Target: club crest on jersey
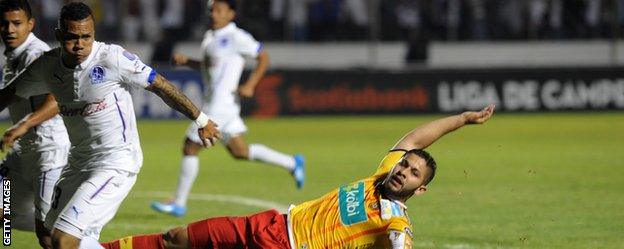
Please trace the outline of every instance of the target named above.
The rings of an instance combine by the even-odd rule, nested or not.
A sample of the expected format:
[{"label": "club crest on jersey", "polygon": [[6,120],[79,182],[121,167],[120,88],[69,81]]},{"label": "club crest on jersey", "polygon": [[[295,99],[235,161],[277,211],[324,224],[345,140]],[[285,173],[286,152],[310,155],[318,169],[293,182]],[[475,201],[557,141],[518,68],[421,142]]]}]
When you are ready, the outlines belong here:
[{"label": "club crest on jersey", "polygon": [[105,74],[105,69],[101,66],[96,66],[94,67],[93,67],[90,74],[91,82],[93,84],[97,84],[102,83],[104,82]]},{"label": "club crest on jersey", "polygon": [[122,53],[124,56],[125,57],[131,61],[134,61],[137,57],[136,55],[125,50]]},{"label": "club crest on jersey", "polygon": [[223,38],[219,39],[219,46],[222,47],[226,47],[228,44],[229,40],[226,38]]}]

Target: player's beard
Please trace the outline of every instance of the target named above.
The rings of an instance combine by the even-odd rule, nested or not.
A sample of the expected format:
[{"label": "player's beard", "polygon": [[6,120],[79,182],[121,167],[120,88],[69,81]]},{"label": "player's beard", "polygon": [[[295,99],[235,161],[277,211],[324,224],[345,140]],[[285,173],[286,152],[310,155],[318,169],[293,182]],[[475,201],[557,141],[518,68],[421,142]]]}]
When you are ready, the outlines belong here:
[{"label": "player's beard", "polygon": [[394,191],[388,186],[387,185],[391,179],[392,175],[389,173],[382,175],[375,180],[375,187],[379,192],[383,198],[393,200],[403,201],[409,199],[414,193],[411,191],[407,193],[403,193],[403,188],[399,189],[399,191]]}]

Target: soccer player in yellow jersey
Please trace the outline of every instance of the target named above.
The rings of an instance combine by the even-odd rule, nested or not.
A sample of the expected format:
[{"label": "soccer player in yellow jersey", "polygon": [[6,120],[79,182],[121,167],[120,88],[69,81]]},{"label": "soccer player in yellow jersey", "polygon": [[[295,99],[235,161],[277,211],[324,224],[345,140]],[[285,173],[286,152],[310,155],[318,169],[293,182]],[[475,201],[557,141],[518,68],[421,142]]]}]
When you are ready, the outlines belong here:
[{"label": "soccer player in yellow jersey", "polygon": [[223,217],[207,219],[189,224],[186,228],[180,227],[172,229],[163,234],[158,234],[135,236],[103,244],[108,249],[143,248],[276,248],[299,249],[348,248],[411,248],[413,236],[405,202],[412,196],[424,194],[427,190],[427,184],[433,179],[436,169],[436,162],[424,149],[444,135],[468,124],[482,124],[492,116],[495,106],[489,106],[478,112],[466,112],[427,123],[411,131],[401,138],[385,157],[372,176],[340,187],[319,198],[291,207],[286,215],[273,210],[243,217]]}]

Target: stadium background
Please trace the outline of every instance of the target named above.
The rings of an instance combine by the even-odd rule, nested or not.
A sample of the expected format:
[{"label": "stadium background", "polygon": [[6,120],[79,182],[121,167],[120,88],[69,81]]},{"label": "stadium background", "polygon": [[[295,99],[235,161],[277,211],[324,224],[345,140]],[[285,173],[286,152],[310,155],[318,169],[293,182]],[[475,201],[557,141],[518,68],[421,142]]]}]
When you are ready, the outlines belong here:
[{"label": "stadium background", "polygon": [[[624,172],[620,159],[624,142],[624,76],[620,68],[624,60],[624,44],[620,39],[624,22],[624,1],[618,0],[470,0],[391,0],[241,0],[237,23],[263,42],[273,61],[269,72],[258,87],[255,98],[241,100],[250,130],[248,141],[260,141],[286,152],[303,152],[308,158],[308,183],[302,191],[296,191],[289,177],[280,170],[231,159],[221,147],[201,153],[201,168],[189,205],[189,215],[179,219],[160,215],[148,209],[149,201],[167,198],[177,182],[182,137],[187,123],[149,92],[134,91],[145,162],[137,184],[101,237],[104,241],[136,233],[151,233],[213,215],[242,215],[270,207],[280,208],[319,196],[341,184],[368,176],[392,143],[411,128],[441,115],[497,103],[499,113],[484,127],[471,127],[444,138],[430,149],[442,167],[428,194],[408,202],[415,230],[415,248],[624,248],[621,230],[624,225]],[[96,12],[98,40],[122,44],[178,84],[197,105],[201,103],[203,86],[198,72],[169,67],[168,58],[173,50],[197,56],[201,37],[209,23],[205,1],[193,0],[87,0]],[[35,33],[55,46],[51,34],[62,0],[33,1],[37,22]],[[36,248],[35,235],[13,231],[14,248]],[[6,110],[0,114],[2,130],[9,126]]]}]

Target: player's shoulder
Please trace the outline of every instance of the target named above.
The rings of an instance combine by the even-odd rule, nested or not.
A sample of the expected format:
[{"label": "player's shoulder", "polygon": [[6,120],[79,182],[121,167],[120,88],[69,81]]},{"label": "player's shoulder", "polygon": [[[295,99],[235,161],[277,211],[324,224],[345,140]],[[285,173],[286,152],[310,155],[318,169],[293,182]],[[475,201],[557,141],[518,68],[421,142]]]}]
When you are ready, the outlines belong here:
[{"label": "player's shoulder", "polygon": [[[103,43],[99,43],[98,50],[98,54],[101,60],[105,60],[114,63],[122,63],[125,61],[129,62],[133,62],[138,59],[138,56],[128,51],[122,46],[117,44]],[[95,45],[94,48],[95,50]]]},{"label": "player's shoulder", "polygon": [[61,48],[59,47],[55,47],[57,48],[54,48],[44,52],[42,56],[42,57],[49,58],[60,58],[61,52]]},{"label": "player's shoulder", "polygon": [[31,41],[28,45],[26,49],[26,52],[29,53],[38,53],[40,54],[46,51],[50,50],[50,46],[46,43],[34,35],[33,34]]},{"label": "player's shoulder", "polygon": [[239,27],[235,25],[234,24],[234,28],[232,32],[233,35],[238,38],[245,38],[250,39],[248,38],[255,39],[253,35],[246,30]]},{"label": "player's shoulder", "polygon": [[[37,57],[35,61],[41,66],[42,65],[47,65],[47,67],[51,66],[55,63],[60,63],[61,51],[61,47],[57,47],[55,48],[43,51],[38,55],[35,57]],[[34,52],[33,54],[29,54],[29,56],[34,55]]]}]

